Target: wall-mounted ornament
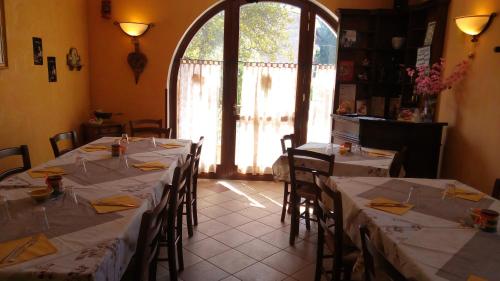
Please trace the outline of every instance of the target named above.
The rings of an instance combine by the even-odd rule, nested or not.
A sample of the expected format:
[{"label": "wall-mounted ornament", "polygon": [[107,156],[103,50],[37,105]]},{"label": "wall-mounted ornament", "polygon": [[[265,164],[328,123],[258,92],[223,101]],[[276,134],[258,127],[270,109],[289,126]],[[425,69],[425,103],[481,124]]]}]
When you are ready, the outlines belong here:
[{"label": "wall-mounted ornament", "polygon": [[67,64],[69,68],[69,70],[73,71],[75,69],[78,71],[80,71],[82,67],[81,61],[80,57],[76,48],[72,47],[69,51],[67,55]]},{"label": "wall-mounted ornament", "polygon": [[102,18],[109,19],[111,18],[111,0],[102,0],[101,5],[101,14]]},{"label": "wall-mounted ornament", "polygon": [[48,73],[48,78],[49,82],[57,82],[57,78],[56,61],[56,57],[47,57]]},{"label": "wall-mounted ornament", "polygon": [[129,22],[115,22],[115,24],[119,26],[123,32],[132,38],[132,42],[134,45],[134,52],[129,53],[127,59],[128,63],[132,69],[135,79],[135,83],[137,84],[142,73],[143,73],[144,69],[148,62],[147,58],[144,53],[140,52],[139,42],[138,38],[143,35],[148,31],[150,27],[155,26],[152,24],[139,23]]},{"label": "wall-mounted ornament", "polygon": [[34,65],[43,65],[43,52],[42,39],[37,37],[33,37],[32,39],[33,45],[33,51],[34,61]]}]

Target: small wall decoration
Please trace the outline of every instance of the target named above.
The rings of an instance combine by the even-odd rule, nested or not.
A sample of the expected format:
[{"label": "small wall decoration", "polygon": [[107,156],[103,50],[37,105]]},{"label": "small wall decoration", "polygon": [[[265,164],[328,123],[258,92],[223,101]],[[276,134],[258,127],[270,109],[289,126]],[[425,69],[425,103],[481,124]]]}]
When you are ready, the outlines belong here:
[{"label": "small wall decoration", "polygon": [[4,4],[4,0],[0,0],[0,68],[6,68],[7,66],[7,49],[6,36],[5,17]]},{"label": "small wall decoration", "polygon": [[34,61],[34,65],[43,65],[43,52],[42,39],[37,37],[33,37],[32,39],[33,45],[33,51]]},{"label": "small wall decoration", "polygon": [[48,76],[49,82],[57,82],[57,78],[56,61],[56,57],[47,57],[48,72]]},{"label": "small wall decoration", "polygon": [[76,48],[72,47],[67,55],[67,64],[70,70],[72,71],[75,69],[78,71],[80,71],[82,67],[81,62],[80,55],[79,57],[78,52]]},{"label": "small wall decoration", "polygon": [[111,17],[111,0],[102,0],[101,5],[101,16],[106,19],[110,19]]}]

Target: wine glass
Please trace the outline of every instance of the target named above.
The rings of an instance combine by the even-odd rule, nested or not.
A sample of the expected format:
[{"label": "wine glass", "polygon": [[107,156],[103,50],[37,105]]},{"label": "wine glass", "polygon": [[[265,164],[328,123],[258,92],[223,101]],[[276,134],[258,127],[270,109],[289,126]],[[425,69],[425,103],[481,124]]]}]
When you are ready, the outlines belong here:
[{"label": "wine glass", "polygon": [[36,206],[33,210],[33,215],[35,222],[35,227],[36,232],[43,232],[47,231],[51,228],[50,227],[46,211],[46,208],[43,206]]},{"label": "wine glass", "polygon": [[152,146],[156,148],[156,142],[155,137],[151,137],[151,142]]}]

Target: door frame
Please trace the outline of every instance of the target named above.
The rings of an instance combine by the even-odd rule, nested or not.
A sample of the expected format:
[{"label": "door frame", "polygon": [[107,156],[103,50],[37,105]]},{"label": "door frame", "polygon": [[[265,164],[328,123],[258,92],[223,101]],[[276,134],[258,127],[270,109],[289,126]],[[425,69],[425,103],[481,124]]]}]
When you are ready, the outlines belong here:
[{"label": "door frame", "polygon": [[[216,175],[211,175],[222,178],[251,179],[271,179],[269,175],[257,176],[238,174],[235,162],[236,130],[236,125],[233,107],[236,103],[237,89],[237,82],[239,31],[239,16],[240,7],[246,4],[259,2],[254,0],[223,0],[210,8],[197,19],[182,38],[174,54],[171,65],[166,92],[165,117],[168,125],[172,130],[172,136],[177,138],[177,84],[181,60],[189,44],[198,31],[214,16],[224,10],[224,45],[222,111],[222,127],[221,146],[227,148],[221,151],[221,164],[216,166]],[[298,144],[306,143],[310,88],[315,32],[315,22],[316,16],[320,16],[334,31],[338,29],[338,19],[313,1],[305,0],[261,0],[260,2],[274,2],[292,5],[301,9],[297,77],[294,129]]]}]

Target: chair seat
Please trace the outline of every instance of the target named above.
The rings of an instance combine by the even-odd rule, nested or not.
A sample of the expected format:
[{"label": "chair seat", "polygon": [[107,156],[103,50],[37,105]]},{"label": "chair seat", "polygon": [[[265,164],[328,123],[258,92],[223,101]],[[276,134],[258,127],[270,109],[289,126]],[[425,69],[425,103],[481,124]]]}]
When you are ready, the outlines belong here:
[{"label": "chair seat", "polygon": [[298,187],[297,188],[297,195],[298,195],[303,198],[305,198],[311,200],[316,200],[316,199],[318,195],[315,187],[311,185],[302,185]]}]

